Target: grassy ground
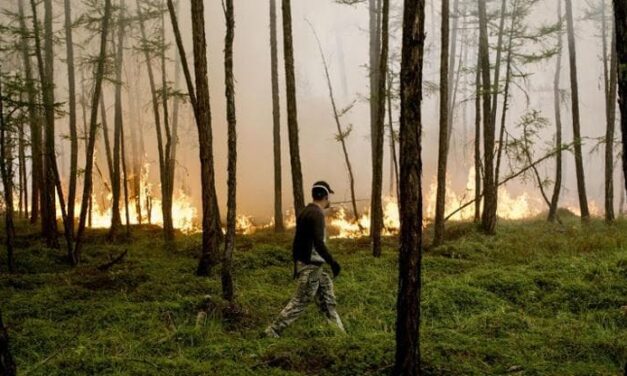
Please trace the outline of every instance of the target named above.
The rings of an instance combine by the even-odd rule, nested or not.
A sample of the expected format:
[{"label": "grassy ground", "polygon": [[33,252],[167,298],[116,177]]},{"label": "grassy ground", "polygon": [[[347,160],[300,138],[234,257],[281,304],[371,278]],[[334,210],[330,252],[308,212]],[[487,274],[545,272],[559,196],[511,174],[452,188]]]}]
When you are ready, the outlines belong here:
[{"label": "grassy ground", "polygon": [[[21,375],[387,375],[394,358],[395,301],[397,266],[395,239],[388,239],[381,259],[371,258],[366,240],[333,240],[329,243],[344,270],[335,283],[340,309],[349,334],[343,336],[327,324],[313,307],[279,339],[260,338],[260,332],[288,300],[295,286],[291,278],[290,235],[279,236],[263,233],[240,239],[235,257],[235,273],[239,310],[231,309],[218,300],[220,289],[217,276],[199,279],[193,275],[200,242],[199,236],[178,237],[176,250],[165,250],[158,229],[136,228],[132,243],[113,245],[104,242],[104,232],[90,232],[83,265],[73,270],[66,266],[61,251],[44,248],[32,231],[21,227],[17,254],[18,274],[0,274],[0,299]],[[584,227],[572,218],[562,226],[541,222],[502,222],[497,237],[480,236],[471,225],[453,225],[449,232],[450,242],[440,248],[427,250],[424,261],[422,344],[425,375],[517,374],[524,375],[621,375],[627,361],[627,235],[627,221],[608,227],[598,221]],[[127,258],[107,272],[98,272],[95,267],[128,248]],[[206,320],[195,326],[198,309],[207,293],[215,297]]]}]

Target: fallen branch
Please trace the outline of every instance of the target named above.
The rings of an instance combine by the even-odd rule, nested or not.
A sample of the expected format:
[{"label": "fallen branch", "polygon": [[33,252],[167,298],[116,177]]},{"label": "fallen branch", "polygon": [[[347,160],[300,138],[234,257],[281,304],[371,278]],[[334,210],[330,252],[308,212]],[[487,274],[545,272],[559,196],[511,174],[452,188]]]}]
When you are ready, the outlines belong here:
[{"label": "fallen branch", "polygon": [[[551,158],[560,152],[569,149],[569,145],[564,145],[564,146],[553,151],[543,157],[528,165],[519,171],[515,173],[510,175],[496,185],[499,187],[518,177],[522,175],[529,170],[534,168],[538,165],[546,160]],[[482,191],[476,198],[466,203],[455,210],[448,215],[444,220],[447,221],[456,214],[460,212],[471,205],[475,203],[477,199],[481,199],[484,195]]]},{"label": "fallen branch", "polygon": [[128,251],[129,250],[125,250],[121,255],[109,262],[98,267],[97,269],[102,272],[104,272],[108,270],[115,265],[123,260],[123,258],[127,255]]}]

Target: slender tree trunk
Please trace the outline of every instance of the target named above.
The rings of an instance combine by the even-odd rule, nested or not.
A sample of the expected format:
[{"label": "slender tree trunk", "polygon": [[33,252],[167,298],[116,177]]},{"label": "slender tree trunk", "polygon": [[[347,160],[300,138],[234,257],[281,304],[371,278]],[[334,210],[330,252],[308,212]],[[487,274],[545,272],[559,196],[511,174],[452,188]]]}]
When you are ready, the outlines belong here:
[{"label": "slender tree trunk", "polygon": [[370,92],[370,98],[369,102],[370,108],[370,124],[371,146],[371,157],[374,165],[376,157],[375,151],[376,139],[376,132],[375,132],[377,121],[379,100],[377,99],[378,93],[379,64],[381,44],[380,19],[378,0],[368,0],[369,12],[369,70]]},{"label": "slender tree trunk", "polygon": [[[500,76],[503,46],[504,30],[507,7],[507,0],[502,0],[497,45],[497,50],[494,71],[494,81],[491,96],[492,94],[491,117],[492,127],[496,129],[496,125],[498,109],[498,101],[500,80]],[[512,11],[512,26],[514,23],[515,15]],[[513,32],[513,26],[510,32],[510,37]]]},{"label": "slender tree trunk", "polygon": [[116,81],[115,84],[115,101],[114,105],[115,109],[114,120],[114,136],[112,177],[111,181],[112,189],[112,197],[111,224],[109,232],[109,239],[113,241],[116,237],[119,230],[122,224],[120,212],[120,201],[121,191],[120,187],[121,173],[120,169],[121,161],[121,135],[123,124],[122,85],[122,69],[124,61],[124,55],[125,13],[124,0],[120,0],[120,7],[118,17],[118,33],[115,70]]},{"label": "slender tree trunk", "polygon": [[[211,117],[208,88],[208,81],[206,77],[207,65],[206,60],[201,53],[206,50],[206,40],[204,32],[201,28],[200,21],[204,24],[204,18],[193,19],[197,24],[197,29],[194,35],[194,63],[195,68],[205,72],[205,78],[196,76],[196,86],[199,81],[203,82],[202,87],[194,86],[183,44],[174,6],[172,0],[167,0],[168,9],[178,50],[191,104],[194,110],[194,114],[199,133],[199,140],[204,140],[208,147],[200,151],[201,169],[201,178],[204,179],[206,173],[210,180],[203,180],[207,187],[207,191],[202,190],[202,197],[210,200],[207,209],[203,200],[203,213],[213,212],[213,218],[207,218],[207,223],[203,214],[203,230],[205,224],[213,224],[213,230],[210,234],[203,231],[203,254],[207,254],[201,258],[202,269],[206,269],[208,274],[209,267],[217,262],[217,256],[212,254],[223,237],[221,222],[214,177]],[[206,98],[199,98],[199,93],[207,89]],[[202,6],[202,3],[194,3],[194,9],[198,6]],[[215,247],[210,246],[215,237]],[[199,103],[202,99],[206,104]],[[201,269],[200,276],[204,273]],[[196,36],[202,39],[196,40]],[[199,145],[204,144],[199,141]]]},{"label": "slender tree trunk", "polygon": [[[206,44],[203,0],[191,0],[191,10],[195,74],[197,123],[199,139],[199,148],[201,168],[203,219],[203,244],[202,253],[196,273],[200,276],[208,275],[211,267],[219,262],[217,225],[219,221],[215,193],[215,181],[213,159],[211,116],[208,79],[207,75]],[[179,44],[179,51],[182,58],[184,54]]]},{"label": "slender tree trunk", "polygon": [[491,95],[489,49],[487,23],[486,0],[478,0],[480,40],[479,46],[480,52],[482,79],[483,112],[484,148],[484,177],[483,181],[484,197],[482,219],[482,228],[488,234],[494,234],[496,230],[497,214],[497,188],[494,179],[494,161],[495,129],[494,124],[491,120]]},{"label": "slender tree trunk", "polygon": [[561,149],[562,145],[562,126],[561,103],[560,83],[562,66],[563,44],[563,34],[562,29],[563,25],[562,6],[562,0],[558,0],[558,23],[560,28],[558,35],[556,65],[553,86],[554,101],[555,121],[556,132],[555,137],[556,148],[559,150],[556,156],[555,178],[553,191],[549,213],[548,220],[552,222],[557,221],[557,212],[559,203],[559,199],[562,186],[562,170],[563,166]]},{"label": "slender tree trunk", "polygon": [[[107,114],[107,109],[105,104],[104,95],[104,91],[100,97],[101,116],[102,126],[102,132],[103,136],[104,146],[108,171],[108,177],[111,184],[114,179],[113,161],[112,150],[109,135],[109,128]],[[111,186],[107,188],[111,191]]]},{"label": "slender tree trunk", "polygon": [[351,195],[351,202],[355,221],[358,225],[360,229],[362,229],[359,220],[360,216],[357,208],[355,190],[355,180],[352,165],[349,156],[346,143],[346,137],[350,134],[350,130],[344,130],[341,123],[340,117],[342,116],[337,107],[327,61],[319,38],[313,26],[309,23],[317,42],[322,61],[330,99],[337,131],[338,132],[336,138],[341,144],[344,157],[349,177],[349,183]]},{"label": "slender tree trunk", "polygon": [[270,0],[270,36],[271,58],[271,73],[272,95],[273,131],[274,172],[274,206],[275,232],[284,232],[284,227],[282,200],[282,170],[281,161],[280,102],[280,96],[278,70],[277,26],[276,7],[276,0]]},{"label": "slender tree trunk", "polygon": [[11,353],[9,343],[9,338],[8,333],[3,321],[2,315],[2,311],[0,309],[0,375],[5,376],[15,376],[17,373],[16,369],[16,365]]},{"label": "slender tree trunk", "polygon": [[20,123],[18,126],[18,160],[19,180],[19,205],[18,205],[20,218],[28,218],[28,187],[26,165],[26,143],[24,131],[24,124]]},{"label": "slender tree trunk", "polygon": [[475,199],[474,222],[476,223],[480,222],[481,214],[481,199],[483,196],[481,189],[482,174],[481,153],[481,122],[482,118],[481,109],[481,61],[479,51],[477,56],[478,56],[475,81],[475,127],[474,150],[475,183]]},{"label": "slender tree trunk", "polygon": [[[457,45],[459,18],[459,4],[460,0],[454,0],[453,7],[453,21],[450,39],[450,51],[448,65],[448,76],[447,74],[449,88],[447,98],[447,106],[448,110],[447,123],[448,128],[447,135],[447,144],[450,145],[455,109],[455,95],[457,91],[457,84],[459,80],[461,69],[461,55],[459,64],[457,68],[457,74],[456,83],[454,89],[450,91],[451,81],[456,73],[455,61],[457,54]],[[450,18],[450,12],[449,14],[449,20]]]},{"label": "slender tree trunk", "polygon": [[575,37],[573,11],[571,0],[566,0],[566,12],[569,52],[571,89],[572,109],[573,126],[574,148],[578,194],[582,221],[587,222],[590,217],[587,198],[585,180],[582,150],[582,140],[580,126],[579,95],[578,86]]},{"label": "slender tree trunk", "polygon": [[[399,174],[398,159],[396,149],[396,134],[394,130],[393,119],[392,97],[393,77],[389,70],[388,77],[387,104],[388,121],[390,137],[390,157],[392,165],[392,169],[390,173],[392,176],[391,178],[390,195],[395,194],[398,201],[400,195],[398,191],[399,189]],[[396,189],[393,189],[395,185]]]},{"label": "slender tree trunk", "polygon": [[[145,46],[144,53],[151,91],[152,103],[157,141],[162,201],[162,214],[164,222],[164,234],[166,241],[172,241],[174,237],[174,233],[172,219],[172,209],[169,185],[170,180],[168,176],[168,171],[170,167],[168,147],[170,147],[169,125],[168,114],[166,79],[165,76],[165,52],[161,50],[160,54],[162,75],[162,100],[160,103],[153,70],[150,53],[147,46]],[[138,3],[138,12],[141,35],[144,41],[148,41],[144,23],[144,15]],[[166,145],[164,147],[161,123],[161,115],[159,109],[161,103],[164,112],[163,116],[166,136]]]},{"label": "slender tree trunk", "polygon": [[623,170],[623,175],[625,186],[627,192],[627,3],[623,0],[614,0],[614,6],[616,38],[617,58],[618,70],[619,104],[621,115],[621,126],[623,150],[622,154]]},{"label": "slender tree trunk", "polygon": [[225,7],[226,30],[225,41],[225,92],[227,108],[228,134],[228,171],[227,228],[225,242],[225,251],[222,266],[221,276],[223,296],[227,301],[234,301],[234,290],[232,272],[232,256],[235,245],[236,217],[236,200],[237,178],[236,171],[237,163],[237,140],[236,117],[234,77],[233,68],[233,51],[235,24],[234,7],[233,0],[225,0]]},{"label": "slender tree trunk", "polygon": [[127,157],[125,145],[124,124],[120,129],[121,156],[122,169],[123,175],[124,201],[125,210],[126,230],[126,236],[129,237],[130,235],[130,222],[129,201],[128,182]]},{"label": "slender tree trunk", "polygon": [[422,235],[422,173],[421,144],[422,122],[421,118],[423,53],[425,36],[424,29],[425,22],[424,11],[425,2],[421,0],[406,0],[404,4],[401,75],[400,163],[401,178],[400,195],[400,219],[401,223],[399,265],[399,283],[397,303],[396,340],[396,352],[393,376],[416,376],[420,374],[420,322]]},{"label": "slender tree trunk", "polygon": [[[12,141],[9,134],[9,125],[7,120],[4,115],[3,106],[4,99],[2,95],[2,82],[0,82],[0,171],[2,180],[5,208],[5,227],[6,239],[7,261],[8,271],[15,272],[14,253],[14,240],[15,236],[14,219],[13,186],[13,171],[12,166],[13,162],[12,147]],[[2,346],[2,338],[0,335],[0,360],[4,354]],[[2,370],[3,363],[0,361],[0,370]],[[4,330],[3,326],[0,330]]]},{"label": "slender tree trunk", "polygon": [[166,73],[166,66],[165,51],[166,47],[165,36],[165,15],[161,14],[161,49],[160,53],[161,63],[162,97],[163,117],[164,131],[166,140],[165,144],[163,165],[165,170],[162,173],[162,211],[165,239],[166,241],[170,242],[174,240],[174,228],[172,216],[173,192],[173,187],[174,181],[173,176],[175,169],[175,162],[172,156],[173,146],[172,133],[170,125],[169,116],[168,98],[169,94]]},{"label": "slender tree trunk", "polygon": [[[43,170],[43,182],[41,194],[42,233],[46,240],[47,245],[52,248],[59,248],[56,219],[55,190],[53,173],[54,169],[53,165],[56,161],[54,142],[54,123],[55,119],[54,108],[53,57],[52,4],[51,0],[44,0],[44,45],[42,49],[37,12],[37,5],[35,0],[31,0],[31,4],[33,19],[33,31],[36,48],[36,55],[38,64],[44,111]],[[43,50],[45,58],[42,54]]]},{"label": "slender tree trunk", "polygon": [[68,100],[69,110],[69,123],[71,155],[70,160],[70,170],[67,214],[70,228],[73,236],[74,226],[77,177],[78,173],[78,141],[77,122],[76,99],[76,89],[74,59],[74,51],[72,29],[71,0],[64,0],[65,22],[66,52],[66,60],[68,72],[68,84],[69,96]]},{"label": "slender tree trunk", "polygon": [[[510,88],[512,78],[513,50],[514,34],[516,19],[516,15],[518,11],[518,0],[515,0],[512,12],[512,16],[508,38],[508,42],[506,62],[506,70],[505,83],[503,93],[503,108],[501,114],[499,133],[494,181],[498,183],[500,175],[503,151],[505,147],[505,138],[507,111],[509,110]],[[493,108],[493,114],[497,112],[496,108]],[[498,201],[498,188],[496,194]],[[493,104],[498,103],[494,99]],[[542,186],[540,188],[544,194]]]},{"label": "slender tree trunk", "polygon": [[[611,223],[615,221],[614,204],[614,141],[616,114],[617,90],[617,78],[618,72],[616,42],[616,35],[614,31],[614,27],[612,27],[612,34],[610,48],[610,61],[609,74],[607,84],[607,118],[605,158],[605,216],[606,222]],[[603,19],[605,22],[605,10],[603,13]],[[605,9],[605,4],[602,8]]]},{"label": "slender tree trunk", "polygon": [[37,97],[30,54],[31,53],[27,35],[28,31],[26,24],[24,12],[24,0],[19,0],[18,6],[20,29],[20,46],[24,69],[24,75],[26,79],[26,89],[28,105],[28,117],[30,129],[31,159],[31,213],[30,222],[34,224],[39,219],[40,207],[40,194],[42,183],[42,173],[41,128],[40,115],[37,109]]},{"label": "slender tree trunk", "polygon": [[104,76],[104,72],[106,56],[107,38],[109,27],[109,23],[111,16],[111,0],[105,0],[100,39],[100,49],[94,77],[95,81],[93,94],[91,102],[90,124],[88,140],[87,144],[83,191],[81,203],[81,208],[75,246],[72,261],[75,265],[80,262],[81,250],[85,226],[86,218],[92,190],[94,157],[95,142],[98,123],[98,105],[102,91],[102,83]]},{"label": "slender tree trunk", "polygon": [[377,80],[378,87],[377,94],[377,120],[374,137],[375,147],[375,159],[373,165],[373,176],[371,200],[371,226],[370,230],[371,234],[373,255],[378,258],[382,253],[381,238],[383,227],[382,189],[383,183],[383,149],[385,129],[385,108],[386,80],[388,68],[389,24],[389,14],[390,0],[383,0],[381,18],[381,53],[378,60],[379,64],[379,68]]},{"label": "slender tree trunk", "polygon": [[288,134],[292,175],[292,180],[295,214],[298,215],[305,206],[304,199],[303,180],[300,156],[298,127],[297,110],[296,89],[294,59],[294,53],[292,29],[291,0],[282,0],[283,31],[284,45],[284,52],[286,83],[287,109],[288,119]]},{"label": "slender tree trunk", "polygon": [[440,67],[440,107],[438,160],[437,179],[436,206],[434,235],[433,246],[438,246],[443,243],[445,227],[444,221],[446,198],[446,185],[448,146],[449,135],[448,137],[449,125],[448,113],[449,105],[449,77],[448,73],[449,49],[449,19],[450,13],[448,0],[442,0],[441,19],[441,44]]}]

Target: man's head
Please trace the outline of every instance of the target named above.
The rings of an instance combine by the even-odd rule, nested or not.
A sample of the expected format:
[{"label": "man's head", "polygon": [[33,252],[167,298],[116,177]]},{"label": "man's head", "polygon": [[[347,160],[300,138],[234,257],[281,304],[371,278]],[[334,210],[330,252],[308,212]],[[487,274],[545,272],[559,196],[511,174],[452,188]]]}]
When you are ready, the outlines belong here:
[{"label": "man's head", "polygon": [[317,181],[312,187],[312,197],[314,202],[322,208],[327,208],[330,206],[329,195],[334,193],[332,189],[330,188],[329,184],[324,181]]}]

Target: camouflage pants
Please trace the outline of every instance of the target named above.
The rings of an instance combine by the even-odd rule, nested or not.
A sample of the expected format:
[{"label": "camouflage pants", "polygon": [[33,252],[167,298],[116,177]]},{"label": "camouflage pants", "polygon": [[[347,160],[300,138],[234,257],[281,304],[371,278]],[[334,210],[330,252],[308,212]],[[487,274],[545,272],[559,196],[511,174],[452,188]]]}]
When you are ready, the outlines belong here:
[{"label": "camouflage pants", "polygon": [[340,330],[345,331],[342,322],[336,310],[336,300],[333,288],[333,282],[330,276],[324,271],[322,266],[308,265],[301,269],[298,280],[298,286],[295,294],[270,327],[277,333],[279,333],[303,314],[306,307],[314,300],[322,312],[330,323],[337,325]]}]

